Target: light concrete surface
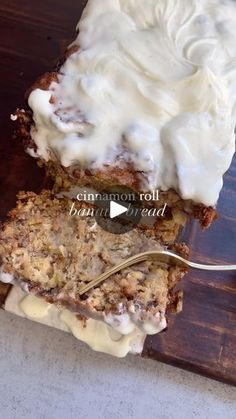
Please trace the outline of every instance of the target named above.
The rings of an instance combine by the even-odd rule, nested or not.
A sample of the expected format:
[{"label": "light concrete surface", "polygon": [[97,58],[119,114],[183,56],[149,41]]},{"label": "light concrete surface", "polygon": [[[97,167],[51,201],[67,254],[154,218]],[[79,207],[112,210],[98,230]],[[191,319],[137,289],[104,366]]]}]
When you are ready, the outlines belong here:
[{"label": "light concrete surface", "polygon": [[95,353],[66,333],[44,326],[35,323],[1,311],[0,313],[0,419],[7,419],[109,419],[131,418],[142,419],[183,419],[187,418],[222,419],[236,419],[236,389],[232,387],[156,362],[142,359],[131,355],[124,359],[117,359],[106,355]]}]

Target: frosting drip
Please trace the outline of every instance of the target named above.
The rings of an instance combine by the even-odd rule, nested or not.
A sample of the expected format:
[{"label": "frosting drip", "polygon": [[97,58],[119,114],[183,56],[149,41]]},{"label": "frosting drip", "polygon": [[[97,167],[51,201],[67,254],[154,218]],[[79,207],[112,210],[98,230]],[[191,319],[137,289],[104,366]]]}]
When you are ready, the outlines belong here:
[{"label": "frosting drip", "polygon": [[66,168],[74,163],[86,167],[99,168],[105,163],[114,163],[118,155],[123,153],[128,161],[132,162],[137,170],[143,172],[143,189],[159,188],[163,190],[173,188],[179,192],[182,198],[212,206],[216,205],[223,182],[223,176],[229,167],[235,150],[236,94],[236,5],[232,0],[89,0],[78,26],[79,34],[74,43],[81,49],[70,56],[60,70],[59,83],[52,82],[48,91],[34,90],[29,97],[29,104],[34,114],[35,126],[32,130],[32,136],[38,148],[37,155],[48,161],[55,154]]},{"label": "frosting drip", "polygon": [[137,354],[142,352],[145,338],[145,334],[136,329],[125,336],[115,331],[111,327],[100,321],[89,319],[85,322],[77,318],[75,314],[67,310],[58,308],[55,304],[50,304],[38,297],[28,295],[18,287],[14,286],[11,290],[5,303],[5,310],[10,312],[62,330],[67,332],[71,332],[77,339],[85,343],[95,351],[106,353],[120,358],[124,357],[129,353]]}]

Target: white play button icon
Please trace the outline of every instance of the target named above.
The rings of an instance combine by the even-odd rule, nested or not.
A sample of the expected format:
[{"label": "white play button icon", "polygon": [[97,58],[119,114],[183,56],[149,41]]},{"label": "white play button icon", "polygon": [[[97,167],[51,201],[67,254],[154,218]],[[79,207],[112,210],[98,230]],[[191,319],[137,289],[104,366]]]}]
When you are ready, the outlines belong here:
[{"label": "white play button icon", "polygon": [[127,213],[128,208],[113,201],[111,201],[110,204],[110,218],[112,219],[119,216],[120,215],[125,213],[126,211]]},{"label": "white play button icon", "polygon": [[[123,185],[117,185],[113,186],[110,186],[99,192],[99,198],[94,201],[95,206],[103,211],[96,211],[95,219],[98,225],[106,231],[113,234],[124,234],[130,231],[138,225],[142,217],[140,209],[142,208],[142,203],[138,194],[133,190]],[[100,198],[104,196],[104,200]]]}]

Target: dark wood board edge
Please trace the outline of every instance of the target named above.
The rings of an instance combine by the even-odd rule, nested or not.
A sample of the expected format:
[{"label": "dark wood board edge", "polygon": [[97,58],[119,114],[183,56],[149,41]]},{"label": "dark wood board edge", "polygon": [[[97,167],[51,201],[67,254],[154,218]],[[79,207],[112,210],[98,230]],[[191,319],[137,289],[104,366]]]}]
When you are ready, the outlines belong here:
[{"label": "dark wood board edge", "polygon": [[8,295],[12,287],[13,286],[9,284],[5,284],[1,282],[0,283],[0,308],[4,309],[4,305]]},{"label": "dark wood board edge", "polygon": [[142,357],[146,359],[157,361],[164,363],[173,367],[188,371],[195,374],[200,375],[207,378],[212,379],[216,381],[236,387],[236,382],[234,378],[230,379],[231,378],[225,378],[224,374],[220,370],[218,371],[206,367],[202,367],[197,364],[188,362],[188,361],[166,355],[158,351],[152,352],[145,352],[145,349],[142,354]]},{"label": "dark wood board edge", "polygon": [[[167,364],[217,381],[226,384],[236,386],[236,378],[234,369],[230,370],[229,365],[225,364],[224,357],[227,361],[227,355],[224,354],[224,344],[221,345],[221,350],[219,358],[216,350],[215,357],[215,363],[211,363],[211,355],[209,352],[209,362],[204,361],[201,363],[193,354],[192,358],[183,355],[180,349],[180,345],[186,346],[186,350],[188,351],[188,343],[186,339],[189,339],[189,335],[183,331],[185,327],[190,328],[193,327],[193,334],[195,333],[198,338],[203,332],[201,331],[197,332],[194,329],[194,325],[187,321],[185,326],[183,329],[184,320],[178,318],[171,319],[169,329],[167,329],[167,333],[163,332],[157,335],[151,336],[147,336],[142,354],[143,358],[153,360]],[[218,341],[218,334],[216,330],[209,339],[207,337],[205,343],[198,343],[203,346],[203,350],[207,350],[209,344],[209,340],[212,340],[213,344]],[[230,342],[230,347],[236,346],[236,336],[232,337],[230,333],[224,338]],[[196,329],[200,328],[196,325]],[[174,340],[173,334],[176,336]],[[231,358],[229,357],[231,363]]]}]

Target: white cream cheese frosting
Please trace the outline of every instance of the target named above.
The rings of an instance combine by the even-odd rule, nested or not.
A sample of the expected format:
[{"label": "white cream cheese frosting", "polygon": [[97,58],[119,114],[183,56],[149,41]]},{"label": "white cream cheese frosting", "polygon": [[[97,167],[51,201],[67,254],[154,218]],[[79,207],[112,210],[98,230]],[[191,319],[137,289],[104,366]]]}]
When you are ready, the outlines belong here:
[{"label": "white cream cheese frosting", "polygon": [[5,303],[5,310],[10,312],[33,320],[49,326],[55,327],[64,331],[72,333],[78,340],[82,341],[95,351],[102,352],[121,358],[126,356],[129,353],[137,354],[142,352],[145,338],[145,334],[136,329],[125,336],[116,332],[104,323],[100,321],[89,319],[85,322],[79,319],[71,312],[64,309],[60,309],[53,304],[49,304],[42,299],[31,295],[27,295],[21,288],[14,286],[11,290],[9,295]]},{"label": "white cream cheese frosting", "polygon": [[3,270],[2,266],[0,266],[0,281],[4,283],[5,284],[13,284],[14,280],[14,279],[13,275],[8,273]]},{"label": "white cream cheese frosting", "polygon": [[38,148],[37,155],[47,161],[55,154],[65,167],[76,164],[86,167],[99,168],[105,163],[114,164],[119,154],[124,154],[127,160],[132,162],[137,170],[143,172],[143,189],[165,189],[174,188],[184,198],[213,207],[216,203],[223,184],[223,176],[229,167],[235,150],[236,98],[236,3],[232,0],[89,0],[78,26],[79,34],[74,44],[79,46],[80,50],[70,56],[60,70],[59,83],[52,82],[48,91],[34,90],[29,97],[29,104],[33,111],[35,126],[32,130],[32,136]]},{"label": "white cream cheese frosting", "polygon": [[[92,321],[103,323],[105,328],[107,327],[117,334],[124,336],[128,336],[134,334],[138,329],[140,334],[149,335],[153,335],[161,332],[167,327],[167,323],[164,311],[159,311],[155,314],[144,310],[143,311],[135,309],[134,304],[130,304],[128,310],[119,314],[115,314],[111,312],[105,313],[104,311],[101,315],[95,314],[93,315],[92,311],[80,308],[82,309],[76,314],[88,317],[88,322]],[[54,306],[48,304],[42,299],[33,294],[29,294],[28,285],[22,281],[15,279],[13,275],[6,273],[0,266],[0,281],[7,284],[11,284],[18,288],[20,288],[24,294],[30,296],[26,301],[26,310],[29,306],[31,314],[29,317],[34,318],[40,318],[47,314],[43,313],[47,308]],[[23,302],[22,308],[24,309],[24,302]],[[26,314],[28,313],[24,310]]]}]

